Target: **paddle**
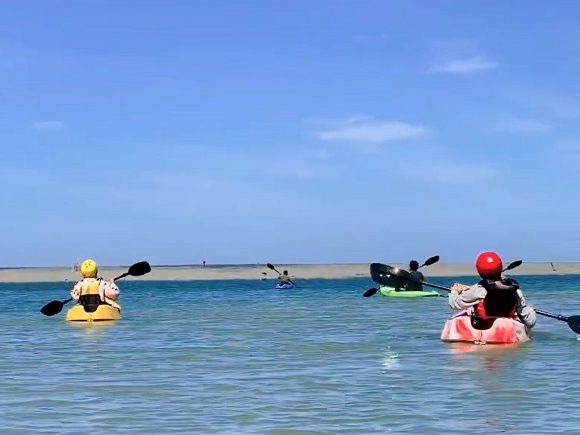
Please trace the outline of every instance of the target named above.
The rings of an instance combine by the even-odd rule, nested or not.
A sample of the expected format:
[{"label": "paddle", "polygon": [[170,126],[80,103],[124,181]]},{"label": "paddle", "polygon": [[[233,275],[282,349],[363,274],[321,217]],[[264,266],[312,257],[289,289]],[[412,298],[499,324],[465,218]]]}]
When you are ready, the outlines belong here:
[{"label": "paddle", "polygon": [[[566,316],[552,313],[541,310],[535,309],[535,312],[540,315],[568,323],[568,325],[575,333],[580,334],[580,315]],[[402,279],[413,279],[413,278],[408,271],[401,269],[393,268],[389,266],[385,265],[389,270],[389,274]],[[451,288],[446,287],[421,281],[421,284],[430,287],[451,292]],[[509,264],[503,271],[510,270],[522,264],[520,259]]]},{"label": "paddle", "polygon": [[[146,274],[151,271],[151,267],[147,261],[143,261],[138,263],[134,264],[129,268],[127,272],[113,279],[113,281],[118,280],[127,276],[141,276]],[[62,309],[64,305],[73,300],[74,299],[70,298],[64,301],[54,300],[50,302],[41,308],[40,312],[47,316],[52,316],[58,314]]]},{"label": "paddle", "polygon": [[580,315],[566,316],[551,313],[536,309],[535,308],[536,313],[547,317],[566,322],[568,325],[575,333],[580,334]]},{"label": "paddle", "polygon": [[[267,267],[272,270],[273,270],[278,273],[279,276],[283,276],[282,275],[271,263],[267,263]],[[288,277],[288,282],[289,282],[296,287],[297,287],[295,283],[293,283]]]},{"label": "paddle", "polygon": [[[374,281],[381,284],[380,279],[375,272],[377,271],[377,265],[391,267],[387,265],[382,265],[379,263],[371,263],[371,276]],[[422,267],[431,265],[439,261],[440,257],[438,256],[433,256],[427,259],[423,264],[418,267],[418,269]],[[363,295],[363,297],[370,297],[377,293],[379,289],[375,288],[369,288]],[[379,275],[392,275],[387,273],[383,274],[379,270]]]},{"label": "paddle", "polygon": [[[395,268],[388,265],[379,265],[382,266],[378,268],[379,272],[383,275],[391,275],[401,279],[406,280],[414,279],[411,274],[407,271],[403,269]],[[439,289],[451,292],[450,288],[429,283],[422,281],[420,281],[421,284],[430,287]],[[502,270],[502,272],[516,268],[522,264],[522,260],[517,260],[510,263],[507,267]]]}]

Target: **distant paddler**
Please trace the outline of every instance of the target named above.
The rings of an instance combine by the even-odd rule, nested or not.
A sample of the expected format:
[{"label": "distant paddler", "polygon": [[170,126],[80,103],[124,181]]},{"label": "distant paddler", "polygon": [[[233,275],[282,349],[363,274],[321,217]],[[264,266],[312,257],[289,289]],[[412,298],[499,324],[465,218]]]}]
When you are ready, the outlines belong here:
[{"label": "distant paddler", "polygon": [[409,264],[409,270],[410,274],[413,279],[406,282],[405,287],[404,285],[404,290],[415,291],[422,291],[423,289],[422,284],[421,286],[421,281],[426,281],[422,272],[418,270],[420,266],[416,260],[411,260]]},{"label": "distant paddler", "polygon": [[289,275],[287,270],[284,270],[281,274],[271,263],[267,263],[267,267],[272,270],[278,273],[278,286],[290,285],[295,286],[297,285],[292,281],[292,280]]}]

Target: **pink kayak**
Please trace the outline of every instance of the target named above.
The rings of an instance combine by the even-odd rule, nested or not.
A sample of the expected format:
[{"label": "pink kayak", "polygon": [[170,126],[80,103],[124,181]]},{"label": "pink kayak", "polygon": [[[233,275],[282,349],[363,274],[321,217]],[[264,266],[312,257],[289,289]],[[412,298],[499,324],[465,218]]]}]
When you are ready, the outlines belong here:
[{"label": "pink kayak", "polygon": [[498,344],[519,343],[528,341],[530,336],[530,330],[523,324],[517,320],[508,318],[496,318],[488,329],[476,329],[472,324],[472,317],[468,315],[460,315],[447,320],[441,335],[441,340],[447,342],[465,342],[479,344]]}]

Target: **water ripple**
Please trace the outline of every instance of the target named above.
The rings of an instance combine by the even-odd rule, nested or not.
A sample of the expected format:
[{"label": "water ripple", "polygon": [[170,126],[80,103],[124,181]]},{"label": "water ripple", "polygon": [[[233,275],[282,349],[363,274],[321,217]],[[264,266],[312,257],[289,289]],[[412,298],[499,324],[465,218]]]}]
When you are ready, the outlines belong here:
[{"label": "water ripple", "polygon": [[[370,283],[365,279],[335,281],[317,280],[303,281],[302,288],[287,292],[271,290],[272,282],[127,282],[122,285],[123,320],[112,324],[82,325],[64,323],[63,314],[50,319],[37,312],[40,306],[53,298],[66,298],[66,290],[57,284],[0,285],[4,303],[0,312],[0,409],[2,433],[115,434],[138,433],[246,433],[291,434],[428,433],[465,434],[516,433],[573,433],[580,423],[575,404],[580,391],[577,383],[580,342],[565,324],[541,317],[532,341],[518,347],[448,345],[439,341],[439,333],[450,312],[444,299],[396,300],[376,296],[370,299],[360,297]],[[548,311],[570,314],[580,313],[580,277],[521,277],[529,301]],[[436,281],[447,285],[454,280],[441,278]]]}]

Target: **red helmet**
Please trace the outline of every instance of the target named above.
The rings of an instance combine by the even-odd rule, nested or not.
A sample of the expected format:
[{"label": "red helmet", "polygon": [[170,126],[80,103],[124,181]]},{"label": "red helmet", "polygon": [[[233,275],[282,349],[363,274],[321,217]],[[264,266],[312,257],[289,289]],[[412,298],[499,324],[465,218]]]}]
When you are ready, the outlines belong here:
[{"label": "red helmet", "polygon": [[497,279],[501,277],[501,273],[503,268],[502,261],[498,254],[491,252],[484,252],[479,255],[476,261],[476,267],[479,274],[482,278],[487,279]]}]

